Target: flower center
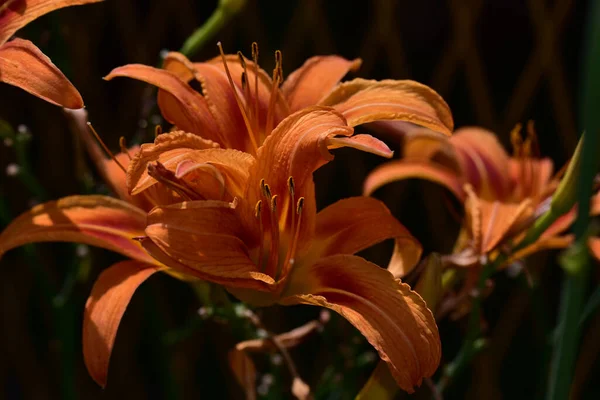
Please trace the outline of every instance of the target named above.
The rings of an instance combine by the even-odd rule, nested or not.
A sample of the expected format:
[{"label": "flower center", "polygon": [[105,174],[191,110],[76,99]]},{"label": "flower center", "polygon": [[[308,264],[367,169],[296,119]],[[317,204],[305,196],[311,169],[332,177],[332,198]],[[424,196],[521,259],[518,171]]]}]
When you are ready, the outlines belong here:
[{"label": "flower center", "polygon": [[522,124],[517,124],[511,132],[511,141],[513,149],[513,157],[517,163],[517,172],[516,176],[517,182],[517,187],[516,200],[520,200],[534,196],[539,182],[539,177],[534,166],[535,158],[539,158],[539,147],[533,121],[529,121],[527,125],[526,135],[523,139],[522,132]]},{"label": "flower center", "polygon": [[[295,198],[295,189],[293,177],[288,177],[288,209],[280,209],[279,195],[272,193],[268,184],[262,178],[260,185],[262,199],[258,201],[255,207],[255,217],[259,226],[260,241],[257,264],[260,271],[272,276],[276,281],[287,275],[294,263],[302,219],[302,212],[304,204],[304,197]],[[280,244],[282,239],[287,242],[287,250],[284,257],[280,259]],[[291,214],[291,222],[287,230],[287,211]],[[262,204],[266,204],[266,211]],[[267,247],[269,251],[266,255]]]}]

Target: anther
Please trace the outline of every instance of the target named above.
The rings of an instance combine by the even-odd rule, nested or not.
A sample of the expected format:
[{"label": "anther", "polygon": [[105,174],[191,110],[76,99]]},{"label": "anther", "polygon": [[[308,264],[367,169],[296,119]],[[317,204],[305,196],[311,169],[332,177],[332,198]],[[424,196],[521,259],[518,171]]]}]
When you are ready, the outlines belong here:
[{"label": "anther", "polygon": [[262,205],[262,200],[260,200],[256,203],[255,208],[255,218],[259,219],[261,217]]},{"label": "anther", "polygon": [[155,138],[162,134],[162,129],[161,125],[156,125],[155,128]]},{"label": "anther", "polygon": [[237,54],[240,61],[240,63],[243,69],[246,70],[246,65],[245,58],[240,50],[239,52],[238,50]]},{"label": "anther", "polygon": [[99,135],[90,122],[86,122],[88,127],[102,147],[106,153],[120,168],[124,173],[127,173],[125,168],[123,166],[116,158],[113,153],[112,153],[101,139]]},{"label": "anther", "polygon": [[305,198],[304,197],[300,197],[298,200],[296,210],[296,214],[299,215],[301,214],[303,209],[304,205]]},{"label": "anther", "polygon": [[291,196],[293,197],[295,193],[295,185],[294,180],[292,176],[291,175],[288,179],[287,184],[288,182],[288,189],[290,193]]},{"label": "anther", "polygon": [[273,213],[276,213],[277,211],[277,203],[278,195],[273,195],[271,199],[271,209]]},{"label": "anther", "polygon": [[121,136],[119,140],[119,144],[120,146],[121,152],[127,155],[130,161],[132,158],[127,148],[125,137]]},{"label": "anther", "polygon": [[159,182],[163,183],[165,185],[177,193],[186,200],[198,200],[204,198],[187,186],[186,182],[179,179],[161,163],[157,161],[155,164],[148,164],[147,166],[148,174]]}]

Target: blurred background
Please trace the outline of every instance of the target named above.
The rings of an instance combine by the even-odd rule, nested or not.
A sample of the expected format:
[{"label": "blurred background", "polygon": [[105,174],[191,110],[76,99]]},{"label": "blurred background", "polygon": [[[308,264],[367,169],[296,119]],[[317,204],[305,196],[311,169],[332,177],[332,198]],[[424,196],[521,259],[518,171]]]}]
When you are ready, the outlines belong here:
[{"label": "blurred background", "polygon": [[[510,129],[517,123],[534,119],[542,154],[553,159],[558,170],[573,152],[578,136],[577,118],[581,51],[587,2],[570,0],[387,0],[365,1],[312,0],[284,1],[248,0],[243,11],[191,59],[198,62],[218,55],[215,43],[220,39],[226,52],[242,51],[249,56],[251,42],[259,42],[261,67],[271,72],[276,48],[282,50],[285,76],[314,54],[335,54],[364,60],[357,76],[375,79],[413,79],[432,86],[445,98],[453,112],[456,126],[479,125],[494,131],[508,150]],[[11,399],[115,398],[144,399],[244,398],[229,369],[226,354],[238,341],[251,338],[255,333],[245,320],[200,317],[196,311],[202,306],[190,287],[167,276],[155,276],[139,289],[122,321],[111,362],[107,389],[101,390],[86,373],[81,352],[81,321],[85,301],[98,274],[119,258],[112,254],[83,246],[42,244],[29,249],[11,251],[1,260],[0,299],[0,397]],[[118,137],[125,136],[130,143],[150,140],[155,124],[164,124],[155,106],[155,92],[148,85],[130,80],[102,81],[112,68],[129,63],[158,65],[162,50],[178,50],[186,38],[215,10],[217,1],[171,0],[107,0],[103,3],[56,11],[32,23],[17,34],[36,43],[71,80],[84,98],[91,122],[111,149],[118,150]],[[542,335],[547,326],[553,326],[560,274],[553,266],[555,253],[528,260],[542,287],[532,298],[525,284],[507,276],[499,276],[494,293],[485,305],[491,346],[477,358],[471,370],[451,388],[446,398],[536,398],[542,395],[547,348]],[[106,192],[78,140],[71,133],[61,110],[8,85],[0,86],[0,117],[24,138],[29,171],[41,184],[27,185],[13,173],[18,161],[14,146],[0,144],[0,193],[4,222],[42,201],[79,193]],[[325,329],[291,351],[301,374],[320,399],[352,399],[376,366],[376,355],[359,333],[343,319],[333,316]],[[456,218],[446,210],[447,192],[427,183],[412,181],[390,185],[376,193],[425,246],[426,251],[450,251],[458,228]],[[365,174],[384,160],[341,149],[335,161],[316,173],[318,202],[321,207],[347,196],[360,194]],[[256,357],[263,399],[289,398],[289,374],[279,358],[268,355]],[[319,316],[319,309],[307,307],[275,308],[259,312],[270,331],[283,332]],[[456,353],[466,321],[443,322],[440,327],[444,342],[444,360],[450,360]],[[385,245],[366,252],[365,256],[384,265],[389,249]],[[600,392],[591,381],[584,385],[586,398],[597,398]],[[546,315],[541,315],[531,299],[547,304]],[[428,390],[416,394],[429,399]]]}]

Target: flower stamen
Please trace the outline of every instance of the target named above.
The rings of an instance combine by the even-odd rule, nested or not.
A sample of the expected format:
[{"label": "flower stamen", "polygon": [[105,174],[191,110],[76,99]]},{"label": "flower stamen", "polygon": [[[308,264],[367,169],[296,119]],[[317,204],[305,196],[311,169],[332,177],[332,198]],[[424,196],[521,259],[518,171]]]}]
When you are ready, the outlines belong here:
[{"label": "flower stamen", "polygon": [[[266,273],[270,276],[275,277],[278,272],[279,252],[279,229],[277,209],[277,202],[278,196],[274,194],[271,199],[270,210],[271,234],[270,257],[267,266]],[[265,186],[268,188],[268,185]]]},{"label": "flower stamen", "polygon": [[122,153],[128,156],[129,160],[133,159],[132,158],[127,148],[126,143],[125,137],[121,136],[119,140],[119,142],[120,148]]},{"label": "flower stamen", "polygon": [[222,46],[220,42],[218,42],[217,45],[219,49],[222,60],[228,80],[234,94],[235,99],[243,118],[250,137],[251,143],[253,147],[255,154],[258,148],[256,141],[250,122],[249,118],[243,105],[241,100],[238,95],[237,90],[230,73],[225,56]]},{"label": "flower stamen", "polygon": [[[253,67],[254,71],[254,95],[252,100],[254,108],[254,116],[255,128],[254,126],[256,132],[260,132],[259,127],[260,123],[259,118],[259,110],[258,105],[259,107],[258,101],[259,97],[258,90],[258,57],[259,53],[258,49],[258,45],[255,41],[252,44],[252,57],[254,65]],[[262,138],[258,137],[260,138],[262,142]]]},{"label": "flower stamen", "polygon": [[267,118],[266,122],[265,135],[269,135],[273,128],[273,120],[274,118],[276,101],[278,97],[278,93],[277,93],[279,86],[282,82],[283,78],[282,65],[282,54],[280,50],[277,50],[275,53],[276,64],[273,72],[272,81],[273,79],[271,90],[269,104],[267,112]]},{"label": "flower stamen", "polygon": [[156,164],[148,164],[147,168],[148,174],[159,182],[165,185],[180,195],[184,199],[188,201],[195,200],[204,200],[204,198],[187,186],[186,182],[178,178],[162,164],[157,161]]},{"label": "flower stamen", "polygon": [[255,210],[255,218],[258,220],[259,228],[260,241],[258,257],[258,261],[257,263],[260,271],[263,272],[263,260],[262,260],[264,248],[264,240],[263,242],[264,231],[262,219],[262,200],[260,200],[256,203]]},{"label": "flower stamen", "polygon": [[87,125],[90,130],[93,134],[97,141],[99,142],[103,149],[106,153],[120,168],[124,173],[127,173],[126,169],[123,166],[116,158],[113,153],[109,150],[105,143],[102,140],[97,132],[93,127],[91,123],[92,122],[87,122]]}]

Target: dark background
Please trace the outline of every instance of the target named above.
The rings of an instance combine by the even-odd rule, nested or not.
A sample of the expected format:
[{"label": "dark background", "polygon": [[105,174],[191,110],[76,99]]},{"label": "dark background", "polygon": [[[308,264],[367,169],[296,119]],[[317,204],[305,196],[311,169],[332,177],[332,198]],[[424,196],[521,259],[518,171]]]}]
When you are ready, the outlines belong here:
[{"label": "dark background", "polygon": [[[280,1],[250,0],[242,13],[192,59],[198,61],[217,56],[216,41],[221,40],[227,53],[242,50],[249,56],[252,41],[260,43],[260,66],[271,72],[276,48],[282,50],[286,76],[312,55],[333,53],[364,60],[358,76],[377,79],[415,79],[437,89],[453,110],[456,126],[479,125],[493,130],[507,147],[509,130],[518,122],[535,121],[542,153],[562,166],[576,145],[580,67],[586,2],[570,0],[470,0]],[[94,384],[83,366],[80,341],[84,302],[98,273],[119,258],[92,248],[90,256],[76,256],[76,246],[41,244],[31,252],[12,251],[1,260],[0,303],[2,333],[0,337],[0,395],[10,399],[79,398],[222,398],[243,396],[228,370],[226,353],[242,336],[237,328],[239,321],[199,321],[195,311],[201,305],[187,286],[166,276],[154,277],[137,292],[125,316],[118,335],[105,392]],[[131,141],[148,140],[154,125],[161,122],[153,104],[154,92],[145,84],[124,79],[106,82],[101,79],[114,67],[130,63],[158,64],[161,49],[177,50],[188,35],[208,18],[217,1],[169,0],[107,0],[103,3],[60,10],[37,20],[17,34],[33,41],[60,67],[81,92],[94,125],[108,145],[116,151],[120,135]],[[534,398],[542,393],[546,356],[542,324],[553,325],[560,275],[553,266],[553,255],[531,259],[541,283],[541,300],[548,310],[544,320],[522,284],[501,275],[486,311],[492,345],[449,393],[450,398]],[[69,130],[60,109],[4,84],[0,88],[0,117],[15,127],[25,123],[33,138],[28,152],[32,171],[42,184],[48,199],[89,191],[93,167]],[[375,365],[370,348],[353,328],[340,318],[334,318],[325,331],[292,351],[302,375],[324,399],[350,398],[361,387]],[[450,251],[458,225],[446,208],[448,194],[430,184],[411,181],[390,185],[376,193],[424,244],[427,251]],[[345,196],[358,195],[365,175],[382,160],[342,149],[335,161],[316,173],[319,205],[323,206]],[[5,175],[5,167],[15,161],[13,148],[0,145],[0,194],[14,217],[39,200],[16,178]],[[275,308],[261,315],[271,330],[279,333],[317,316],[318,309],[302,307]],[[268,398],[288,398],[289,377],[284,366],[273,365],[267,357],[256,357],[259,370],[276,376]],[[446,362],[454,355],[464,328],[464,320],[441,323]],[[386,246],[365,255],[384,264]],[[65,305],[51,305],[57,293],[65,295]],[[105,191],[99,180],[90,190]],[[593,383],[587,383],[588,394],[593,397]]]}]

